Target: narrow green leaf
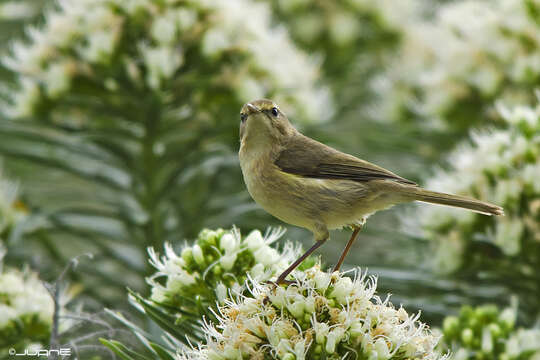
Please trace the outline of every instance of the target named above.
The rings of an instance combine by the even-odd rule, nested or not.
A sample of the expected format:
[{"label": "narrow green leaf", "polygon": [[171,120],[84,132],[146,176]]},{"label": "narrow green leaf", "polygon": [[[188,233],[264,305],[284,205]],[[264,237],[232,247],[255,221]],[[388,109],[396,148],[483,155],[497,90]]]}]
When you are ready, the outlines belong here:
[{"label": "narrow green leaf", "polygon": [[176,317],[166,313],[161,309],[128,288],[129,292],[137,303],[142,306],[145,312],[155,323],[172,336],[183,343],[189,345],[188,337],[200,342],[201,338],[197,333],[199,332],[198,326],[188,321],[180,323],[176,323]]},{"label": "narrow green leaf", "polygon": [[174,360],[174,358],[165,348],[158,344],[151,342],[150,341],[150,345],[152,348],[158,355],[162,360]]},{"label": "narrow green leaf", "polygon": [[107,340],[100,337],[99,341],[120,357],[125,360],[152,360],[152,359],[138,353],[128,348],[120,342],[113,340]]}]

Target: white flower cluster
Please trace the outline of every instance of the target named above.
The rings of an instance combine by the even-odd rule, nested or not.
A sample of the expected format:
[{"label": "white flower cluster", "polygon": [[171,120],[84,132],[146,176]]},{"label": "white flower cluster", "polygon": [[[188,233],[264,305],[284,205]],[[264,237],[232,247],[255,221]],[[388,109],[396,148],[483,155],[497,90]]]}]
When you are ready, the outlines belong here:
[{"label": "white flower cluster", "polygon": [[[198,0],[157,2],[150,0],[60,0],[56,9],[46,13],[44,27],[28,29],[27,33],[29,41],[12,44],[12,56],[3,60],[4,65],[20,75],[18,89],[11,97],[10,116],[32,116],[42,104],[61,100],[62,96],[71,92],[84,91],[84,85],[97,86],[103,92],[127,91],[143,88],[150,92],[168,92],[170,96],[182,96],[182,102],[195,106],[195,102],[204,100],[204,92],[223,88],[232,94],[239,103],[258,97],[271,96],[294,114],[296,109],[301,119],[323,120],[329,117],[332,111],[328,91],[318,85],[318,65],[303,53],[296,49],[283,28],[272,26],[270,11],[266,5],[245,0]],[[176,76],[184,76],[181,81],[174,81]],[[186,101],[185,95],[192,97],[191,101]]]},{"label": "white flower cluster", "polygon": [[0,274],[0,348],[4,347],[13,346],[26,338],[31,341],[36,341],[47,340],[50,332],[54,307],[53,300],[36,274],[28,271],[23,272],[12,269],[4,269]]},{"label": "white flower cluster", "polygon": [[24,208],[17,200],[17,185],[9,181],[0,177],[0,240],[5,240],[12,226],[24,218],[26,212]]},{"label": "white flower cluster", "polygon": [[471,122],[481,118],[499,119],[492,106],[493,100],[498,99],[520,103],[527,102],[540,76],[540,28],[536,17],[540,4],[534,1],[511,0],[480,1],[476,0],[456,1],[437,7],[436,15],[433,20],[412,24],[405,29],[401,53],[388,75],[389,81],[383,81],[378,84],[392,87],[393,94],[384,96],[385,117],[394,118],[399,117],[404,109],[429,118],[433,124],[468,128]]},{"label": "white flower cluster", "polygon": [[14,1],[6,1],[0,2],[0,20],[6,20],[11,21],[18,20],[22,20],[33,17],[37,14],[39,9],[42,5],[41,2],[31,1],[18,0]]},{"label": "white flower cluster", "polygon": [[540,165],[540,105],[533,107],[520,106],[511,109],[499,105],[499,114],[507,124],[508,128],[473,134],[471,144],[464,144],[451,154],[448,162],[453,165],[451,171],[441,171],[426,183],[427,188],[458,194],[468,195],[503,206],[507,216],[495,219],[463,210],[445,207],[427,208],[419,218],[428,236],[440,245],[435,259],[436,267],[443,272],[455,271],[461,264],[469,242],[478,237],[491,242],[500,248],[506,255],[514,256],[520,253],[524,255],[538,253],[540,241]]},{"label": "white flower cluster", "polygon": [[514,333],[510,337],[506,342],[506,353],[509,358],[518,358],[524,354],[528,355],[531,360],[536,360],[540,359],[540,329],[536,328],[531,329],[519,329]]},{"label": "white flower cluster", "polygon": [[321,271],[318,265],[303,271],[295,272],[296,281],[286,287],[277,287],[251,280],[249,284],[251,293],[247,296],[239,295],[236,300],[227,300],[225,305],[220,307],[217,315],[219,324],[206,324],[207,339],[204,345],[180,355],[179,359],[262,359],[269,358],[290,360],[295,359],[340,359],[352,357],[370,359],[437,359],[441,357],[433,351],[438,339],[432,335],[425,325],[418,321],[418,315],[408,315],[403,308],[395,309],[387,300],[383,301],[375,295],[376,279],[356,271],[353,279],[337,273],[332,274]]},{"label": "white flower cluster", "polygon": [[229,291],[240,293],[245,290],[245,282],[248,276],[255,281],[263,282],[276,277],[301,255],[301,250],[290,243],[285,243],[282,253],[269,246],[283,235],[284,231],[277,229],[269,231],[263,237],[260,231],[255,230],[243,239],[238,229],[234,228],[231,232],[220,229],[215,231],[209,230],[203,230],[193,246],[185,246],[182,250],[180,256],[176,254],[170,244],[165,244],[165,256],[159,257],[151,247],[149,250],[150,262],[158,271],[147,281],[152,287],[151,299],[158,303],[185,308],[190,302],[181,301],[185,298],[192,299],[196,296],[210,306],[214,306],[216,301],[222,304],[229,296]]}]

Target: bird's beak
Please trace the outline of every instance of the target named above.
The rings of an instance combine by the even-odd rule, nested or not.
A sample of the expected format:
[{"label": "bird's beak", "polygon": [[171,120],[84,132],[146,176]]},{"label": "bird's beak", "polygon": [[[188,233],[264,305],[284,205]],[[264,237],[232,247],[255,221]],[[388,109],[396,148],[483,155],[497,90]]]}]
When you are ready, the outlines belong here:
[{"label": "bird's beak", "polygon": [[247,102],[246,107],[248,111],[248,115],[251,114],[256,113],[260,111],[256,106],[250,103],[248,103]]}]

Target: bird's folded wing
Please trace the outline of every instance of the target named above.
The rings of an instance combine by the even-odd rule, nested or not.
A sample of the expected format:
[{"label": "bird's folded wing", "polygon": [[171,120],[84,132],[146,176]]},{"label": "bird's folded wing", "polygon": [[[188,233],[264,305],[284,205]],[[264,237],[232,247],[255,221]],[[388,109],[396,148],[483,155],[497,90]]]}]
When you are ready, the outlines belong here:
[{"label": "bird's folded wing", "polygon": [[284,172],[306,177],[324,179],[343,179],[361,182],[365,181],[387,179],[406,184],[415,185],[415,183],[399,176],[383,168],[352,156],[341,152],[300,134],[297,134],[287,143],[279,154],[275,164]]}]

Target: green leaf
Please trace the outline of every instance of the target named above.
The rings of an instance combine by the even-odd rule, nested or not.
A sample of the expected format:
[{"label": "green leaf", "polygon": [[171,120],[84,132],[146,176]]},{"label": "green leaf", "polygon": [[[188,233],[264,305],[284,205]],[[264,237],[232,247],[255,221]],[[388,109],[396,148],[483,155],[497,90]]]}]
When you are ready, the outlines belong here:
[{"label": "green leaf", "polygon": [[128,348],[120,342],[113,340],[108,340],[101,338],[99,340],[102,344],[108,348],[121,358],[125,360],[152,360],[152,359],[138,353]]},{"label": "green leaf", "polygon": [[179,323],[177,321],[177,317],[169,314],[165,312],[150,301],[143,298],[138,294],[129,289],[127,290],[132,297],[143,309],[146,315],[148,315],[156,324],[175,338],[186,345],[190,345],[190,341],[192,340],[196,342],[202,340],[202,337],[199,335],[200,331],[199,325],[191,321],[187,321]]},{"label": "green leaf", "polygon": [[150,341],[150,345],[154,351],[159,355],[162,360],[174,360],[174,358],[165,348],[158,344],[151,342]]}]

